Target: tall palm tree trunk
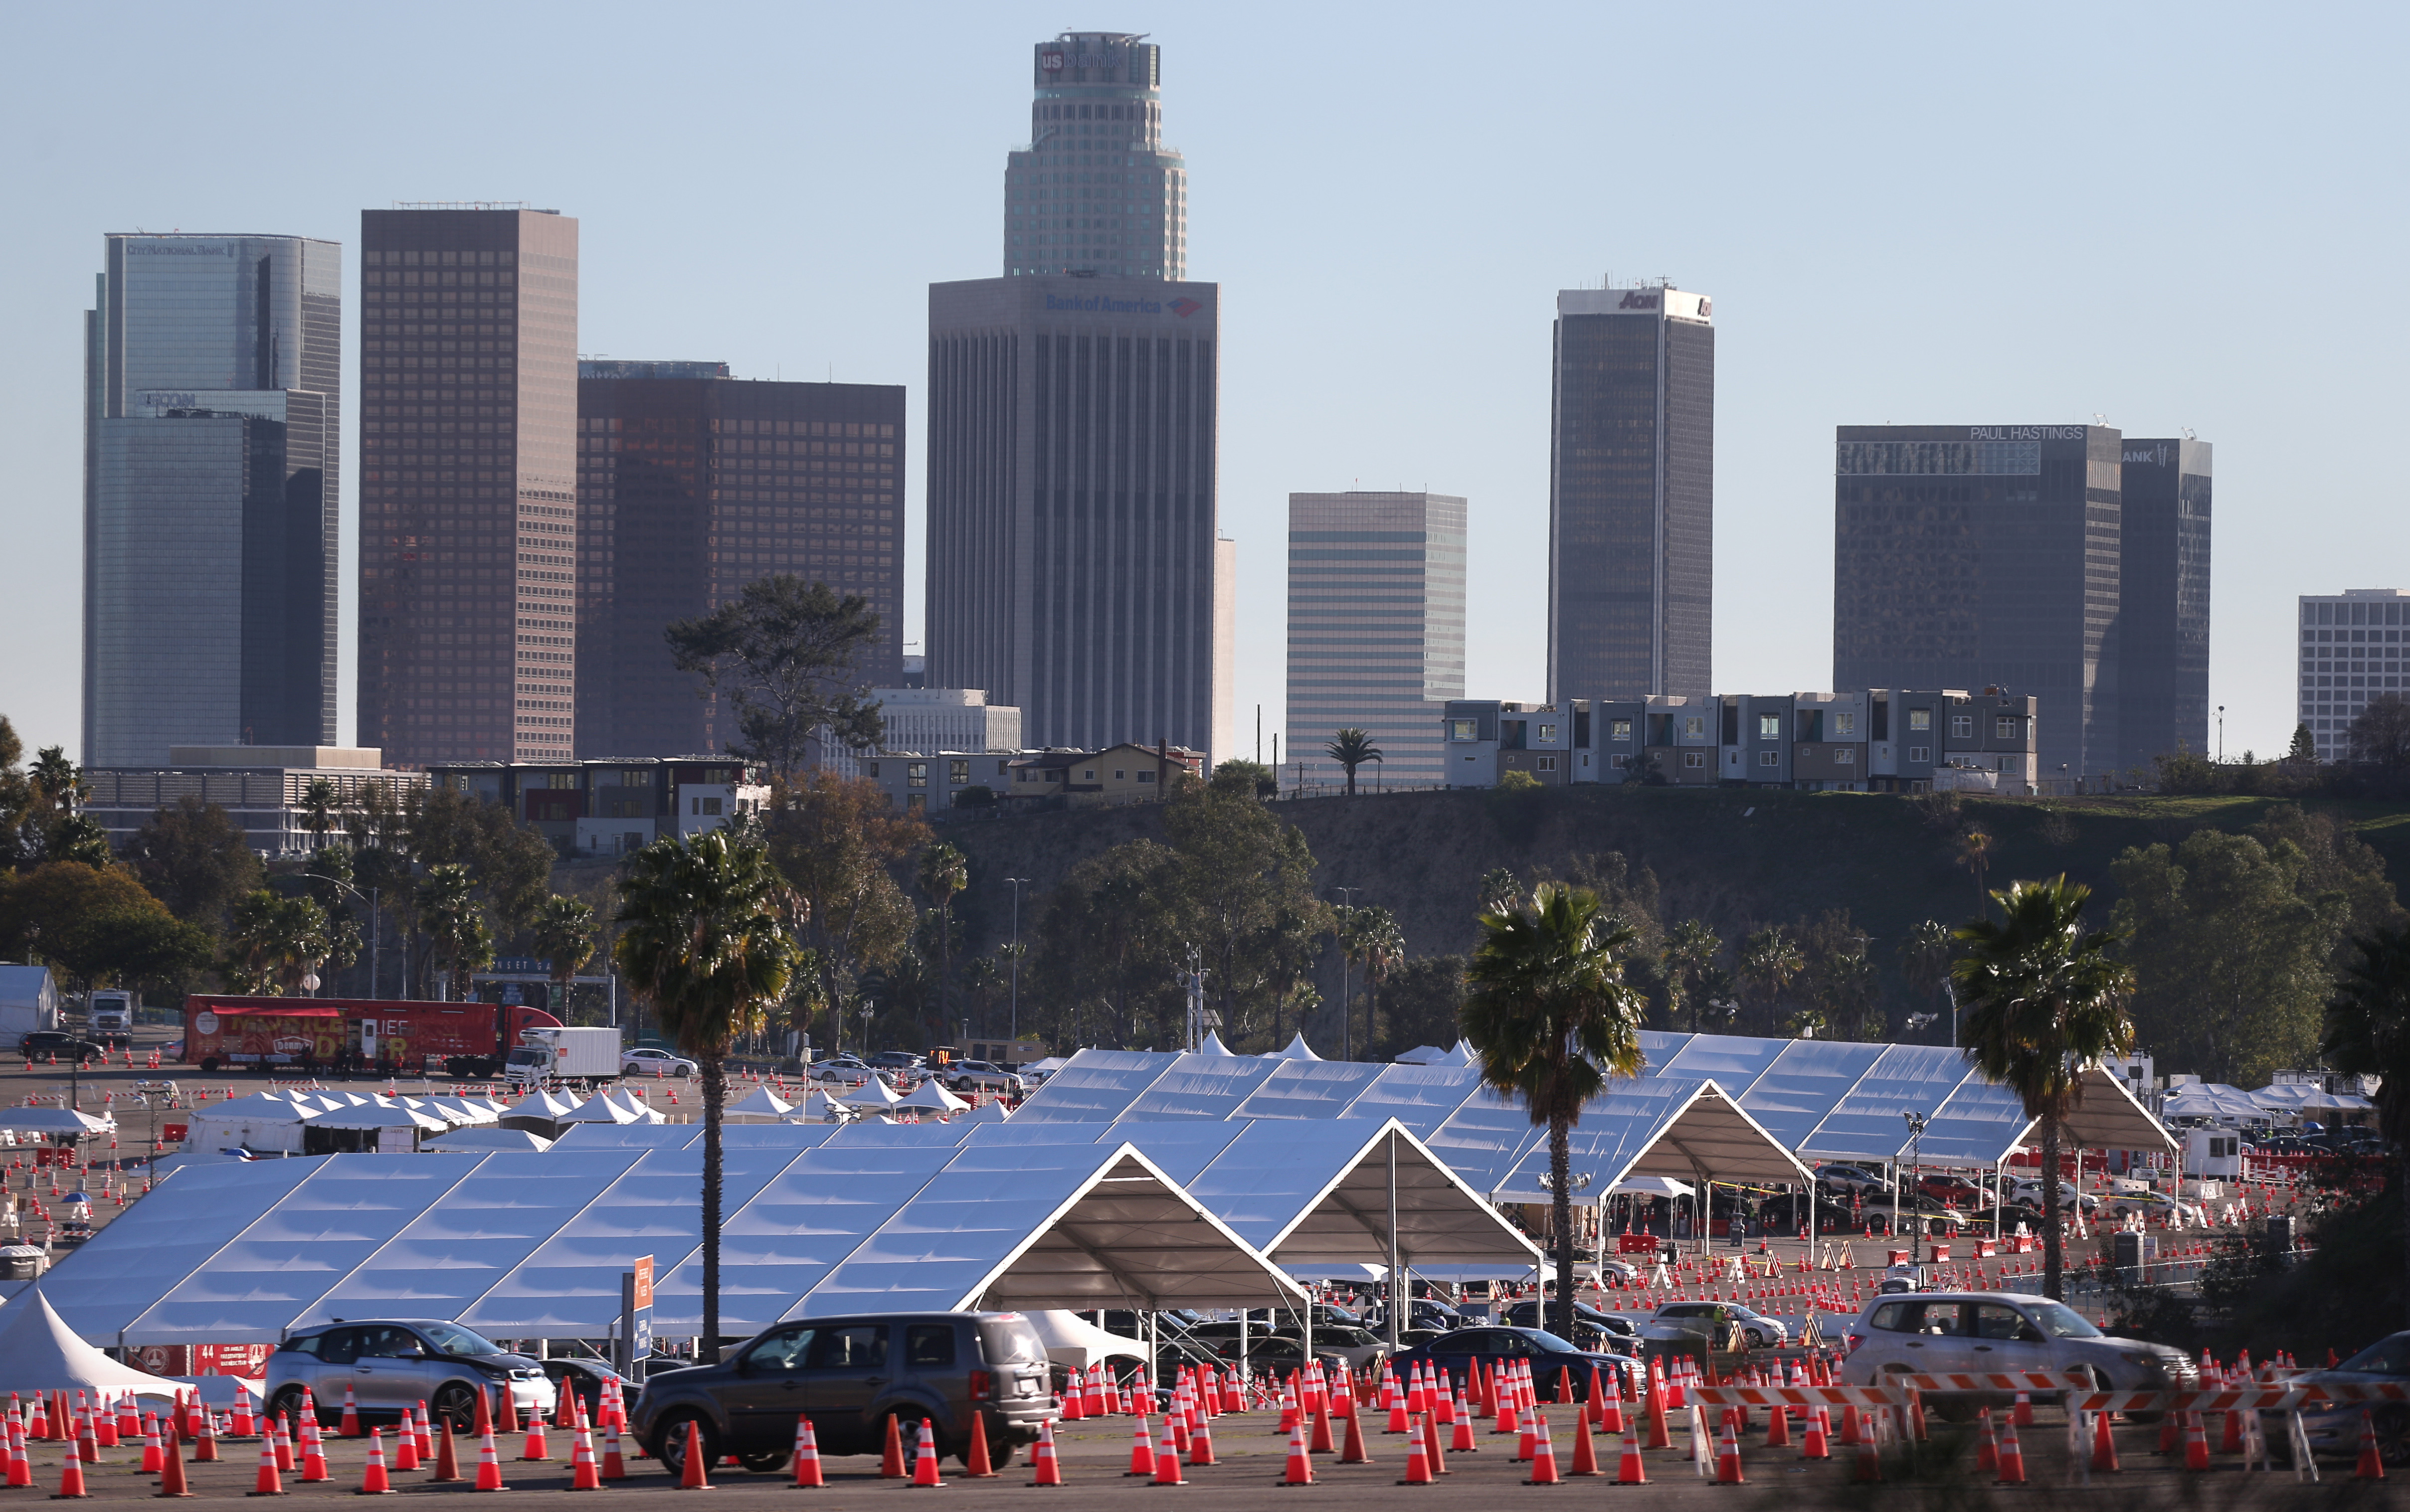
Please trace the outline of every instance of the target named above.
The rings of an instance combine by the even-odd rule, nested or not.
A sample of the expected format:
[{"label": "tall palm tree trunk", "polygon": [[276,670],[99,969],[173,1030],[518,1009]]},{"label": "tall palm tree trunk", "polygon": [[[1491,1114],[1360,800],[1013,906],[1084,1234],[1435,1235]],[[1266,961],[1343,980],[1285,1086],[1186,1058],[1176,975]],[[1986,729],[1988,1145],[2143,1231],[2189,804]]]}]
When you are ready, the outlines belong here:
[{"label": "tall palm tree trunk", "polygon": [[726,1091],[722,1056],[716,1051],[701,1058],[704,1118],[702,1208],[703,1276],[702,1287],[702,1335],[698,1342],[698,1362],[707,1364],[719,1362],[720,1242],[723,1167],[721,1121]]},{"label": "tall palm tree trunk", "polygon": [[2056,1117],[2045,1114],[2041,1121],[2041,1141],[2043,1209],[2047,1217],[2043,1227],[2044,1294],[2054,1301],[2063,1300],[2064,1250],[2063,1244],[2064,1214],[2060,1200],[2060,1129]]},{"label": "tall palm tree trunk", "polygon": [[1573,1336],[1574,1303],[1573,1269],[1575,1250],[1570,1178],[1569,1120],[1560,1116],[1550,1120],[1549,1149],[1552,1192],[1553,1247],[1557,1275],[1557,1291],[1554,1332],[1561,1338],[1569,1339]]}]

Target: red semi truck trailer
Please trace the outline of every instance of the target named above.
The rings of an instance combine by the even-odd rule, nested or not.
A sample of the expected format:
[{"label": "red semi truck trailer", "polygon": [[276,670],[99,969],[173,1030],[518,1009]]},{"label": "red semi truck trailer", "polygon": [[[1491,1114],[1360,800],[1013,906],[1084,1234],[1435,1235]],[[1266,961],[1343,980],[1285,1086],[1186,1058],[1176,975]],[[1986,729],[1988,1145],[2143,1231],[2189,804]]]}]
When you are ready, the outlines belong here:
[{"label": "red semi truck trailer", "polygon": [[495,1075],[523,1030],[561,1027],[559,1019],[544,1011],[518,1005],[463,1002],[195,995],[185,1001],[183,1060],[211,1073],[226,1068],[359,1071],[418,1075],[439,1071],[457,1077],[480,1079]]}]

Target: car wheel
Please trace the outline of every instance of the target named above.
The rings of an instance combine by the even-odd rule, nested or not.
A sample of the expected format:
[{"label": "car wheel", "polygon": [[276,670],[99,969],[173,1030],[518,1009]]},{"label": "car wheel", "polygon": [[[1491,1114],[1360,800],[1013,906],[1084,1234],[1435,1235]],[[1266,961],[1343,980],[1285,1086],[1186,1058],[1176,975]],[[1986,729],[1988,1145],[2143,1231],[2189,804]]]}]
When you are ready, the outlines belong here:
[{"label": "car wheel", "polygon": [[648,1447],[673,1477],[683,1478],[685,1460],[691,1424],[700,1429],[700,1440],[706,1466],[717,1464],[722,1456],[717,1430],[708,1419],[691,1412],[680,1412],[668,1417],[656,1429],[655,1442]]},{"label": "car wheel", "polygon": [[2374,1415],[2373,1423],[2379,1458],[2386,1465],[2399,1466],[2410,1462],[2410,1409],[2397,1404],[2378,1408]]},{"label": "car wheel", "polygon": [[1752,1349],[1762,1349],[1767,1346],[1767,1339],[1764,1332],[1759,1330],[1752,1328],[1744,1330],[1744,1337],[1749,1347]]},{"label": "car wheel", "polygon": [[430,1401],[429,1411],[432,1416],[449,1421],[457,1434],[465,1434],[473,1428],[476,1411],[477,1392],[465,1383],[451,1380],[439,1388]]},{"label": "car wheel", "polygon": [[786,1449],[754,1451],[739,1455],[739,1462],[746,1470],[757,1473],[775,1473],[784,1468],[792,1451]]},{"label": "car wheel", "polygon": [[309,1405],[310,1394],[306,1388],[296,1385],[289,1385],[276,1391],[270,1398],[265,1409],[270,1421],[282,1418],[297,1424],[301,1419]]}]

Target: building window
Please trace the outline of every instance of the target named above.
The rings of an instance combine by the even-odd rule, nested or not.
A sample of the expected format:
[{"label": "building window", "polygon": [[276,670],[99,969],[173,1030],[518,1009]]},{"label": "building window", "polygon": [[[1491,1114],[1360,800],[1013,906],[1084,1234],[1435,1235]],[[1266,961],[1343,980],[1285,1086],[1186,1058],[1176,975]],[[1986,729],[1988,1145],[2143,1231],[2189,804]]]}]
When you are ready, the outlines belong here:
[{"label": "building window", "polygon": [[864,763],[864,772],[866,777],[877,778],[880,772],[878,761],[868,761]]},{"label": "building window", "polygon": [[1083,770],[1082,781],[1096,781],[1096,772],[1095,769],[1088,769]]},{"label": "building window", "polygon": [[965,758],[951,760],[949,766],[951,784],[954,785],[966,785],[969,781],[969,761]]},{"label": "building window", "polygon": [[1699,737],[1704,735],[1704,716],[1685,716],[1683,733],[1689,737]]},{"label": "building window", "polygon": [[1854,713],[1847,711],[1834,711],[1832,714],[1834,739],[1851,739],[1855,734]]},{"label": "building window", "polygon": [[1689,769],[1699,769],[1705,766],[1705,753],[1698,751],[1689,751],[1684,753],[1684,768]]},{"label": "building window", "polygon": [[928,773],[928,764],[924,762],[911,762],[906,764],[907,787],[923,789],[927,786]]},{"label": "building window", "polygon": [[1136,774],[1136,781],[1141,785],[1150,785],[1154,783],[1155,778],[1155,773],[1151,770],[1140,770]]},{"label": "building window", "polygon": [[1765,741],[1778,741],[1781,737],[1781,722],[1778,714],[1762,713],[1758,721],[1760,739]]},{"label": "building window", "polygon": [[1477,722],[1471,719],[1452,719],[1447,722],[1448,730],[1447,739],[1456,742],[1470,742],[1477,739]]},{"label": "building window", "polygon": [[2020,721],[2014,716],[1997,716],[1996,720],[1996,737],[1999,739],[2011,740],[2018,738]]},{"label": "building window", "polygon": [[1633,737],[1633,722],[1629,719],[1619,718],[1610,721],[1610,739],[1616,742],[1629,742]]},{"label": "building window", "polygon": [[1779,752],[1773,750],[1761,751],[1759,757],[1759,765],[1763,768],[1778,768],[1780,763]]},{"label": "building window", "polygon": [[1611,757],[1611,767],[1616,770],[1628,770],[1632,759],[1629,754],[1614,754]]},{"label": "building window", "polygon": [[1929,732],[1932,727],[1932,710],[1924,708],[1917,708],[1908,711],[1908,729],[1912,732]]},{"label": "building window", "polygon": [[1836,765],[1854,765],[1855,747],[1851,746],[1842,746],[1835,749],[1833,753],[1833,759]]},{"label": "building window", "polygon": [[1925,763],[1931,761],[1931,748],[1927,746],[1911,746],[1907,749],[1908,759],[1912,763]]},{"label": "building window", "polygon": [[1953,738],[1964,739],[1973,739],[1975,723],[1974,716],[1967,714],[1954,714],[1951,720],[1951,734]]},{"label": "building window", "polygon": [[1557,758],[1553,756],[1543,755],[1537,757],[1535,762],[1536,770],[1545,772],[1551,772],[1557,770]]},{"label": "building window", "polygon": [[1125,770],[1116,769],[1113,775],[1115,781],[1127,781],[1127,774]]},{"label": "building window", "polygon": [[1045,781],[1052,783],[1059,783],[1065,781],[1065,769],[1049,769],[1045,774]]},{"label": "building window", "polygon": [[1537,738],[1541,743],[1553,743],[1557,737],[1557,727],[1553,725],[1539,725]]}]

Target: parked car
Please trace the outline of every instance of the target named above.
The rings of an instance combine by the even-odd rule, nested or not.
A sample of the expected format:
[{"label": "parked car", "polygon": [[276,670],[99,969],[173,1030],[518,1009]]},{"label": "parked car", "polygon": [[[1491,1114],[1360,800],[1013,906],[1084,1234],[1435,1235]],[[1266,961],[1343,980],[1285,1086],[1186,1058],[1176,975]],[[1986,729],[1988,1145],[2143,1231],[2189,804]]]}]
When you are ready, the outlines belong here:
[{"label": "parked car", "polygon": [[1818,1183],[1828,1189],[1843,1193],[1888,1194],[1892,1184],[1880,1174],[1856,1166],[1838,1164],[1824,1164],[1814,1168]]},{"label": "parked car", "polygon": [[[1637,1337],[1638,1330],[1629,1319],[1577,1301],[1573,1308],[1576,1324],[1587,1324],[1605,1333],[1623,1338]],[[1555,1320],[1556,1309],[1553,1301],[1528,1299],[1510,1305],[1499,1320],[1509,1326],[1538,1329]]]},{"label": "parked car", "polygon": [[[2298,1387],[2351,1385],[2410,1384],[2410,1332],[2393,1333],[2329,1369],[2312,1371],[2294,1375],[2288,1384]],[[2310,1401],[2301,1407],[2301,1419],[2313,1452],[2346,1456],[2357,1455],[2364,1403]],[[2380,1457],[2389,1467],[2410,1464],[2410,1404],[2388,1403],[2375,1404],[2371,1414]],[[2288,1458],[2287,1428],[2279,1413],[2263,1413],[2269,1444],[2280,1459]]]},{"label": "parked car", "polygon": [[712,1465],[732,1452],[750,1471],[776,1472],[790,1459],[798,1414],[810,1417],[820,1453],[825,1456],[879,1453],[889,1415],[911,1423],[930,1418],[942,1454],[966,1454],[972,1416],[979,1415],[993,1464],[1008,1464],[1019,1446],[1034,1442],[1052,1409],[1049,1362],[1042,1341],[1026,1317],[1014,1313],[933,1312],[820,1318],[779,1323],[729,1352],[721,1362],[657,1374],[647,1379],[629,1423],[635,1436],[674,1474],[683,1473],[690,1425],[699,1431],[703,1451]]},{"label": "parked car", "polygon": [[955,1062],[948,1076],[948,1085],[954,1092],[987,1091],[1018,1097],[1025,1094],[1025,1085],[1021,1077],[992,1062],[967,1059]]},{"label": "parked car", "polygon": [[651,1047],[638,1047],[623,1051],[621,1057],[621,1075],[661,1075],[691,1077],[698,1073],[699,1069],[694,1061],[677,1056],[666,1050]]},{"label": "parked car", "polygon": [[1485,1327],[1457,1330],[1391,1358],[1401,1377],[1410,1366],[1426,1363],[1447,1371],[1453,1380],[1464,1380],[1471,1363],[1478,1359],[1486,1369],[1510,1360],[1529,1365],[1541,1401],[1555,1401],[1560,1368],[1569,1373],[1576,1400],[1586,1399],[1590,1371],[1622,1370],[1626,1397],[1636,1396],[1643,1383],[1643,1368],[1636,1359],[1602,1351],[1585,1351],[1559,1336],[1537,1329],[1510,1327]]},{"label": "parked car", "polygon": [[[2020,1178],[2012,1182],[2008,1195],[2010,1200],[2039,1209],[2044,1205],[2043,1188],[2039,1179]],[[2063,1180],[2058,1184],[2060,1207],[2079,1206],[2083,1213],[2089,1215],[2097,1210],[2099,1201],[2098,1194],[2079,1192],[2073,1183]]]},{"label": "parked car", "polygon": [[2205,1220],[2204,1209],[2199,1204],[2182,1202],[2156,1191],[2109,1193],[2098,1210],[2105,1217],[2120,1221],[2138,1214],[2152,1219],[2166,1220],[2180,1214],[2185,1223],[2197,1224]]},{"label": "parked car", "polygon": [[1978,1185],[1953,1174],[1937,1173],[1924,1174],[1915,1184],[1918,1193],[1938,1202],[1961,1209],[1989,1205],[1989,1195]]},{"label": "parked car", "polygon": [[[1842,1384],[1869,1387],[1894,1375],[2043,1371],[2085,1373],[2101,1390],[2187,1390],[2198,1384],[2198,1368],[2184,1352],[2162,1345],[2108,1335],[2064,1304],[2027,1294],[2002,1292],[1928,1292],[1874,1299],[1848,1327],[1848,1353],[1841,1366]],[[1927,1392],[1945,1417],[1965,1418],[1982,1405],[2007,1405],[2014,1400],[2011,1392]]]},{"label": "parked car", "polygon": [[917,1053],[898,1051],[887,1051],[874,1054],[866,1058],[865,1063],[871,1068],[884,1073],[906,1072],[918,1073],[924,1065],[926,1058]]},{"label": "parked car", "polygon": [[57,1030],[35,1030],[22,1035],[20,1046],[22,1053],[29,1058],[55,1056],[82,1064],[104,1058],[108,1052],[102,1044],[68,1032]]},{"label": "parked car", "polygon": [[[1235,1337],[1212,1343],[1215,1356],[1225,1361],[1244,1364],[1251,1375],[1270,1374],[1280,1377],[1303,1367],[1305,1361],[1303,1342],[1294,1334],[1249,1335],[1242,1354],[1241,1341]],[[1350,1356],[1342,1349],[1327,1346],[1323,1331],[1316,1330],[1313,1356],[1323,1364],[1326,1371],[1348,1369]]]},{"label": "parked car", "polygon": [[825,1085],[849,1087],[866,1086],[874,1073],[859,1059],[848,1056],[837,1056],[815,1062],[807,1069],[806,1079]]},{"label": "parked car", "polygon": [[553,1389],[536,1360],[504,1351],[472,1330],[449,1320],[353,1320],[305,1328],[287,1336],[269,1358],[263,1390],[269,1413],[298,1415],[305,1396],[314,1398],[322,1418],[341,1412],[348,1387],[363,1418],[398,1418],[403,1407],[422,1402],[463,1433],[474,1424],[477,1394],[489,1387],[506,1388],[521,1412],[551,1404]]},{"label": "parked car", "polygon": [[1743,1304],[1729,1303],[1678,1302],[1661,1306],[1649,1321],[1657,1325],[1712,1335],[1720,1322],[1731,1321],[1735,1340],[1753,1349],[1781,1346],[1788,1342],[1787,1326]]},{"label": "parked car", "polygon": [[564,1381],[582,1404],[589,1419],[597,1418],[605,1384],[612,1380],[619,1380],[625,1400],[632,1402],[641,1390],[641,1383],[622,1376],[601,1360],[554,1357],[539,1361],[540,1367],[557,1393]]}]

